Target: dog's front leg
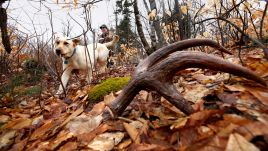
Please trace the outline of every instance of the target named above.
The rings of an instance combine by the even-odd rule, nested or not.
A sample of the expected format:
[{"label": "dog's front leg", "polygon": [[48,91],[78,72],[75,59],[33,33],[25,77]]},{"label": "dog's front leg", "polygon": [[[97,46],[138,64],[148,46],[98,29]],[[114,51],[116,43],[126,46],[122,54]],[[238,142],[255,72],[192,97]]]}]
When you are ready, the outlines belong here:
[{"label": "dog's front leg", "polygon": [[56,94],[63,94],[64,90],[63,92],[63,87],[66,91],[66,87],[72,71],[74,69],[70,68],[65,68],[63,73],[61,77],[61,81],[62,83],[60,85],[58,90]]}]

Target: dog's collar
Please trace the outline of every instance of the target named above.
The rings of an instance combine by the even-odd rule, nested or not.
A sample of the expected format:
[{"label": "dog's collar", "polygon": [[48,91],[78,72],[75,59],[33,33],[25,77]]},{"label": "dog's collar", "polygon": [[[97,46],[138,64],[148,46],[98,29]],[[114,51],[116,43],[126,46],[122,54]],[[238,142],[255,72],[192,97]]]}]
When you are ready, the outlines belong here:
[{"label": "dog's collar", "polygon": [[68,64],[68,59],[70,59],[76,52],[76,48],[74,48],[74,50],[71,56],[66,58],[65,57],[64,64]]}]

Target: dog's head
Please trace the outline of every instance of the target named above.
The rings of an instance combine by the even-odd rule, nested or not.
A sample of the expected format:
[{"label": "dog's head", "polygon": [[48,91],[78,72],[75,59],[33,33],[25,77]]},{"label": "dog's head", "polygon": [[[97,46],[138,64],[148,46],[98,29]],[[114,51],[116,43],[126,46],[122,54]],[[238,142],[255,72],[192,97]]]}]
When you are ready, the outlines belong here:
[{"label": "dog's head", "polygon": [[73,40],[66,38],[68,37],[61,36],[57,34],[57,35],[54,36],[55,41],[54,45],[55,47],[54,52],[59,56],[66,58],[71,57],[76,46],[79,44],[80,40],[78,39],[71,39]]}]

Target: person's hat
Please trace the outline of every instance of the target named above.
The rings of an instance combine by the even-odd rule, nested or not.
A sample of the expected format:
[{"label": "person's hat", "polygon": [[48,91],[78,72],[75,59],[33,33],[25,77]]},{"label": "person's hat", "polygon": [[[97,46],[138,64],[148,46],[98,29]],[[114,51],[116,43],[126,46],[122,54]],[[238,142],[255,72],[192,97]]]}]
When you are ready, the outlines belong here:
[{"label": "person's hat", "polygon": [[104,24],[100,26],[100,29],[105,28],[106,28],[108,27]]}]

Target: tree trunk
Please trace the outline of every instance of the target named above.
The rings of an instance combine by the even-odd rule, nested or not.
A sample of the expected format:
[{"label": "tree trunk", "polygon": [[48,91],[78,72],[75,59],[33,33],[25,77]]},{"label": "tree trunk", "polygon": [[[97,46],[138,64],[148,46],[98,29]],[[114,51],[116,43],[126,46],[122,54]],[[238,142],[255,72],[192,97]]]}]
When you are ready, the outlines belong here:
[{"label": "tree trunk", "polygon": [[[161,48],[163,46],[167,44],[164,38],[161,27],[160,28],[160,24],[159,17],[157,17],[157,14],[155,20],[153,20],[153,24],[152,24],[155,30],[156,34],[157,35],[159,44],[158,43],[157,48]],[[155,0],[149,0],[150,4],[150,6],[151,10],[156,9],[156,13],[157,11],[156,4]]]},{"label": "tree trunk", "polygon": [[7,16],[6,9],[1,6],[0,9],[0,25],[2,38],[2,42],[6,51],[6,52],[10,53],[12,49],[11,48],[10,40],[8,35],[7,28]]},{"label": "tree trunk", "polygon": [[135,20],[138,33],[142,43],[147,54],[148,55],[149,55],[153,52],[148,43],[144,35],[141,22],[140,19],[139,11],[138,8],[137,4],[137,0],[134,0],[134,6],[133,4],[134,10]]}]

